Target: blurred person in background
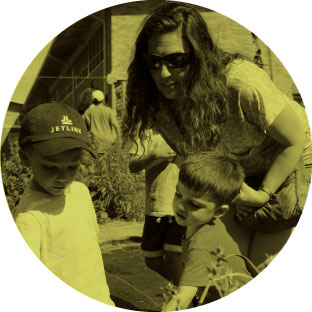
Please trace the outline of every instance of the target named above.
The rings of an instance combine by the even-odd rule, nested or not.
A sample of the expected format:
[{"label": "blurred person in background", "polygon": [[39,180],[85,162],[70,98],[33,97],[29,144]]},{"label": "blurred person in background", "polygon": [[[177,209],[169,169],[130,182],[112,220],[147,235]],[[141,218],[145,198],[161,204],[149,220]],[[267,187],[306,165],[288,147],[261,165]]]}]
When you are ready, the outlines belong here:
[{"label": "blurred person in background", "polygon": [[91,104],[89,108],[84,112],[83,117],[86,123],[88,129],[91,135],[92,145],[93,149],[100,153],[105,152],[111,145],[115,143],[117,139],[120,135],[120,128],[117,120],[116,115],[112,108],[106,106],[106,97],[104,93],[100,90],[96,90],[92,92],[91,99]]}]

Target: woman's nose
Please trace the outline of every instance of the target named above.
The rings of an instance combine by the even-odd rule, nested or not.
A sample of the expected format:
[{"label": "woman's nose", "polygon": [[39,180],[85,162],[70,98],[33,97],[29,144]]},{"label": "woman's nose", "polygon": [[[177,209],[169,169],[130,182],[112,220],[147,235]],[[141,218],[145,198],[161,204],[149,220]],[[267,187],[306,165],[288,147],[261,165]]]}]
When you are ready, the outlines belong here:
[{"label": "woman's nose", "polygon": [[171,74],[171,73],[166,64],[161,64],[160,70],[160,74],[161,78],[166,78],[172,75]]}]

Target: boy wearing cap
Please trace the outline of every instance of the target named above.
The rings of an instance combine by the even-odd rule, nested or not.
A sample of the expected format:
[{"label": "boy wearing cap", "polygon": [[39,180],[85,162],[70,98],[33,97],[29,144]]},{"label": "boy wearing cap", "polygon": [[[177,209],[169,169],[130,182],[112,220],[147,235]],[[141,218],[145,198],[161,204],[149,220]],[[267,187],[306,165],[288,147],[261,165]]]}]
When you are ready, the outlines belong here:
[{"label": "boy wearing cap", "polygon": [[104,104],[105,96],[103,92],[99,90],[93,91],[91,96],[92,100],[92,105],[84,112],[83,117],[87,125],[87,127],[91,134],[92,144],[93,148],[99,153],[101,153],[108,149],[116,140],[117,136],[120,136],[120,128],[114,112],[112,109]]},{"label": "boy wearing cap", "polygon": [[22,196],[16,210],[15,221],[22,235],[29,246],[38,257],[52,272],[69,285],[87,296],[113,306],[106,280],[101,251],[98,242],[98,226],[94,209],[88,188],[82,183],[74,181],[80,162],[82,150],[86,150],[95,156],[90,147],[86,126],[80,114],[74,109],[64,104],[53,103],[39,105],[26,114],[22,124],[19,140],[20,150],[20,156],[24,164],[31,167],[33,174],[33,178],[28,188]]}]

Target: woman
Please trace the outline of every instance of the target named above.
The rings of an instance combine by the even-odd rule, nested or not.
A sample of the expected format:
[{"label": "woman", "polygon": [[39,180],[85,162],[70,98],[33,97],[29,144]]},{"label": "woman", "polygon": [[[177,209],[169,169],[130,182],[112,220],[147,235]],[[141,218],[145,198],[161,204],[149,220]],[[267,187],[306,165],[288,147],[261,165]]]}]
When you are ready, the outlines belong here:
[{"label": "woman", "polygon": [[311,165],[311,143],[306,115],[303,108],[278,90],[264,71],[245,58],[226,54],[215,46],[208,31],[206,23],[193,7],[179,3],[168,3],[156,9],[146,18],[136,41],[134,58],[128,69],[127,102],[127,116],[125,120],[125,135],[133,140],[137,135],[143,140],[143,130],[153,127],[162,135],[170,147],[182,158],[195,150],[219,149],[229,154],[240,162],[244,169],[247,178],[231,211],[223,220],[234,240],[239,244],[241,252],[249,257],[257,265],[266,259],[265,254],[275,255],[283,246],[300,216],[308,190],[310,173],[303,167]]}]

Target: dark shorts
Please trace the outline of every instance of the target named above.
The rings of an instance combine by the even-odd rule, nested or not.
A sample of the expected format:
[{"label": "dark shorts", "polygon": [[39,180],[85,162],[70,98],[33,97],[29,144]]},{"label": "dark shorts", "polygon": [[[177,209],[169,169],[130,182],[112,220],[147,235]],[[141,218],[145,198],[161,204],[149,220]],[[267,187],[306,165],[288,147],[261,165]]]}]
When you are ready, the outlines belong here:
[{"label": "dark shorts", "polygon": [[141,248],[143,252],[143,256],[149,258],[154,258],[162,256],[164,251],[182,253],[181,241],[182,237],[185,232],[186,227],[181,226],[176,222],[174,217],[169,216],[161,217],[145,216],[145,220],[142,238]]}]

